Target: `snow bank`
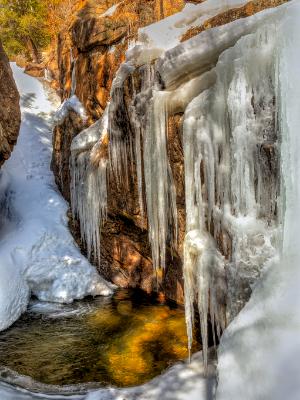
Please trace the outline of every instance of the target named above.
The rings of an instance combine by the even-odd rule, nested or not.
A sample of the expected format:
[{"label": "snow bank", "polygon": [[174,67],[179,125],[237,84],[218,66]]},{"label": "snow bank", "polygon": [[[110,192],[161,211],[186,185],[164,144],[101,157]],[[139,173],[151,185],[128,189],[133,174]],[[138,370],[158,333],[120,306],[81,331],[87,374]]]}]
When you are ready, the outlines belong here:
[{"label": "snow bank", "polygon": [[0,329],[4,329],[17,319],[26,308],[29,292],[43,300],[68,303],[88,295],[107,295],[113,292],[111,286],[100,277],[96,271],[82,255],[68,229],[68,221],[66,215],[69,207],[56,188],[53,175],[50,170],[52,146],[51,129],[51,116],[54,112],[56,104],[49,100],[46,91],[41,82],[23,73],[21,69],[13,64],[13,71],[21,95],[22,115],[21,132],[14,152],[3,168],[1,178],[6,184],[1,185],[2,190],[1,195],[2,213],[8,224],[4,223],[0,232]]},{"label": "snow bank", "polygon": [[203,32],[200,34],[166,52],[164,56],[158,60],[158,71],[167,89],[172,89],[176,88],[181,84],[211,69],[217,61],[220,54],[228,48],[234,45],[240,37],[244,36],[252,32],[269,17],[274,12],[271,10],[266,10],[248,18],[236,20],[228,24],[213,28]]}]

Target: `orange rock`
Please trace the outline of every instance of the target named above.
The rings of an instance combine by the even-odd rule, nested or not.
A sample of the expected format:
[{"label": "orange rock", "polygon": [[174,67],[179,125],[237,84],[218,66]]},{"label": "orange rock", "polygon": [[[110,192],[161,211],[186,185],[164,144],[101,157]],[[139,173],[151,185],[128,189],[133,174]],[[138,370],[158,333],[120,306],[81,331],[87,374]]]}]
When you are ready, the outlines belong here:
[{"label": "orange rock", "polygon": [[16,87],[9,64],[9,60],[4,52],[0,41],[0,167],[4,161],[8,159],[17,140],[20,124],[19,94]]}]

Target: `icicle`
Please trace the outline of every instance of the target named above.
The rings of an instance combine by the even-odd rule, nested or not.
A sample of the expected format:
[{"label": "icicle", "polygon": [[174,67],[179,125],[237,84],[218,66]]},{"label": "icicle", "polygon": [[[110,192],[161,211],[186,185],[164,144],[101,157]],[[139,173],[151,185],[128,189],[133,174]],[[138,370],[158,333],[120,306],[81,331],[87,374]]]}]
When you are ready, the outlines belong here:
[{"label": "icicle", "polygon": [[130,157],[133,153],[132,140],[132,129],[130,123],[130,117],[128,116],[124,97],[124,83],[127,78],[134,69],[134,67],[128,63],[123,63],[118,71],[113,83],[111,91],[111,102],[109,107],[108,124],[109,124],[108,129],[110,137],[110,144],[109,148],[110,156],[110,170],[114,175],[119,185],[120,184],[128,183],[128,179],[129,173],[128,168]]},{"label": "icicle", "polygon": [[176,192],[167,152],[167,122],[168,115],[167,111],[168,103],[168,93],[158,91],[154,91],[150,109],[149,125],[144,136],[144,151],[143,153],[147,209],[147,213],[149,225],[149,235],[152,251],[153,264],[155,269],[164,268],[165,264],[166,247],[167,239],[171,237],[171,243],[176,243],[177,237],[177,219]]},{"label": "icicle", "polygon": [[44,78],[47,82],[51,82],[53,79],[51,71],[46,67],[44,70]]},{"label": "icicle", "polygon": [[[130,110],[130,123],[134,134],[130,137],[122,138],[126,146],[126,140],[134,140],[135,156],[135,163],[137,172],[140,208],[143,214],[144,206],[143,178],[145,182],[146,205],[149,228],[149,240],[151,245],[153,262],[155,269],[165,266],[166,246],[168,242],[175,249],[177,240],[177,217],[176,192],[167,151],[167,129],[169,115],[183,111],[192,98],[212,84],[216,74],[209,72],[186,83],[175,91],[161,91],[154,88],[159,86],[155,80],[154,66],[148,65],[140,69],[139,73],[142,77],[142,86],[139,94],[133,93],[133,100]],[[111,140],[112,151],[121,152],[118,158],[122,160],[122,150],[117,142],[117,150],[113,148],[115,144],[115,129],[111,133]],[[110,114],[113,119],[114,114]]]},{"label": "icicle", "polygon": [[149,118],[151,118],[151,114],[149,111],[149,106],[152,96],[152,90],[155,84],[155,70],[154,66],[150,64],[146,64],[145,66],[139,68],[139,72],[141,79],[141,85],[140,92],[137,92],[133,83],[133,100],[129,110],[130,112],[130,118],[134,133],[133,139],[134,141],[134,148],[135,164],[137,175],[138,188],[139,204],[141,215],[143,218],[145,213],[144,194],[144,158],[143,153],[144,145],[144,141],[148,131],[149,125]]},{"label": "icicle", "polygon": [[71,83],[71,92],[70,97],[74,96],[76,91],[77,82],[76,77],[76,66],[77,60],[75,59],[72,64],[72,68]]}]

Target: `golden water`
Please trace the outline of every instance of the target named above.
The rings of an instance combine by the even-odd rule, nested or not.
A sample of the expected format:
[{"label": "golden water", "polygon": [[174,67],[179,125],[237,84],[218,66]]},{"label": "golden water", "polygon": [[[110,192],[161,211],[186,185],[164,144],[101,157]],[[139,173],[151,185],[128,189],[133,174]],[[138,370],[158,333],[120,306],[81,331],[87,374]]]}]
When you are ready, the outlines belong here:
[{"label": "golden water", "polygon": [[[46,384],[65,385],[93,382],[120,387],[138,385],[148,381],[176,362],[187,357],[187,341],[183,309],[173,304],[162,304],[138,291],[119,290],[110,298],[99,298],[87,300],[68,306],[33,304],[30,310],[10,329],[0,334],[0,365],[5,366],[23,375],[30,376],[35,380]],[[195,350],[199,350],[199,345],[195,344]]]}]

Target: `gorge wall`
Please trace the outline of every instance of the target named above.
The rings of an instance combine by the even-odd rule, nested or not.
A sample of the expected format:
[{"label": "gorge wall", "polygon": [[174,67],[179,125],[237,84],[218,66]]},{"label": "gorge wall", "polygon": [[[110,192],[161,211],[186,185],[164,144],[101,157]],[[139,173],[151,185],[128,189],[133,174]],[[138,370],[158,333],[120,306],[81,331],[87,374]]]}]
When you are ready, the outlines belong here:
[{"label": "gorge wall", "polygon": [[[52,56],[46,73],[54,83],[58,82],[63,103],[54,133],[54,150],[52,166],[59,187],[67,200],[72,200],[73,217],[70,213],[70,226],[79,243],[104,277],[123,287],[139,287],[149,292],[154,290],[182,303],[185,290],[188,324],[191,318],[193,304],[199,300],[200,313],[205,317],[209,313],[220,329],[242,308],[263,265],[274,256],[279,220],[276,200],[280,194],[278,138],[275,108],[276,98],[272,80],[262,89],[242,62],[233,69],[229,60],[240,59],[239,49],[224,54],[242,38],[252,34],[263,20],[267,22],[268,13],[259,13],[264,9],[281,5],[285,0],[243,1],[220,2],[209,0],[197,5],[190,4],[183,10],[183,1],[139,1],[132,3],[125,1],[119,4],[115,2],[85,2],[67,31],[58,34],[57,59]],[[233,95],[235,79],[245,80],[245,93]],[[264,80],[263,71],[269,71],[271,67],[262,61],[259,71]],[[253,133],[241,141],[238,134],[239,130]],[[214,120],[219,121],[222,140],[218,137]],[[212,116],[205,126],[201,115]],[[197,131],[206,132],[203,138],[194,136]],[[219,104],[212,101],[214,97],[223,99]],[[145,29],[138,29],[161,20]],[[86,112],[79,107],[81,102]]]},{"label": "gorge wall", "polygon": [[1,42],[0,44],[0,166],[8,159],[17,140],[20,126],[20,119],[19,96],[12,74],[9,64],[9,61],[4,51]]},{"label": "gorge wall", "polygon": [[[108,103],[113,80],[120,65],[125,59],[125,51],[136,41],[139,28],[150,24],[182,9],[184,5],[183,1],[140,1],[133,2],[124,1],[114,9],[118,2],[114,1],[88,1],[81,10],[68,31],[59,34],[57,48],[57,70],[52,62],[48,66],[52,76],[58,79],[62,101],[70,97],[72,90],[72,74],[76,82],[75,93],[85,108],[88,120],[84,121],[72,110],[55,128],[53,167],[58,185],[67,200],[70,200],[70,179],[69,166],[71,141],[81,130],[101,117]],[[150,292],[157,284],[153,272],[150,247],[148,242],[147,223],[142,217],[139,209],[136,176],[131,176],[129,187],[121,187],[114,182],[114,176],[109,177],[111,184],[108,185],[108,202],[107,219],[103,227],[101,237],[101,258],[100,271],[106,278],[123,287],[139,287]],[[181,261],[177,254],[173,258],[169,255],[169,267],[164,277],[163,287],[171,298],[183,299]],[[78,237],[78,222],[74,219],[71,224],[73,230]],[[182,160],[180,145],[178,142],[175,157]],[[125,115],[120,117],[124,124],[128,123]],[[181,188],[181,203],[185,194]],[[104,148],[103,153],[105,158],[108,152]]]}]

